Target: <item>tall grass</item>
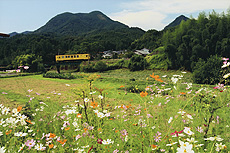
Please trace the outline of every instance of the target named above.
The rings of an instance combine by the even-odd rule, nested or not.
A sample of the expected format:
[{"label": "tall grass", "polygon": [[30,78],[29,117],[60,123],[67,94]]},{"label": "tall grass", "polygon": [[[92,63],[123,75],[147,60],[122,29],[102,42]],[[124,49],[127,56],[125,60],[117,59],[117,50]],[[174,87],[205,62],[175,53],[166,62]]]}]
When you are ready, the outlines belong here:
[{"label": "tall grass", "polygon": [[[58,83],[52,79],[40,78],[39,76],[29,77],[23,82],[21,78],[14,82],[16,86],[20,85],[19,89],[7,86],[7,82],[2,81],[1,100],[6,100],[14,98],[15,92],[21,100],[22,98],[26,102],[15,104],[18,106],[5,104],[0,107],[1,112],[0,129],[0,146],[2,152],[69,152],[157,152],[228,152],[230,147],[229,136],[230,131],[229,126],[229,107],[230,101],[229,90],[228,86],[218,85],[215,87],[196,87],[188,82],[186,77],[187,73],[178,72],[177,76],[170,74],[163,77],[157,73],[150,73],[142,78],[138,75],[137,80],[146,82],[145,88],[138,93],[132,93],[127,90],[128,83],[123,82],[118,86],[119,82],[112,81],[108,84],[108,80],[103,83],[103,74],[99,75],[95,74],[87,75],[83,79],[75,80],[58,80]],[[41,87],[42,81],[46,82],[46,86]],[[51,88],[51,83],[57,83]],[[121,79],[127,79],[130,77],[124,77]]]}]

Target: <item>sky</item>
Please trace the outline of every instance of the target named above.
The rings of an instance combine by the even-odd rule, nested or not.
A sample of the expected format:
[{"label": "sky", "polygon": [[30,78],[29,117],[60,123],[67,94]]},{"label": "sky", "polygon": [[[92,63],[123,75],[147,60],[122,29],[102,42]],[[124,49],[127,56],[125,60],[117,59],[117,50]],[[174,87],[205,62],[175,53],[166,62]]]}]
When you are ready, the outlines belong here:
[{"label": "sky", "polygon": [[78,13],[88,13],[94,11],[100,11],[106,15],[113,20],[118,21],[127,25],[130,27],[137,27],[141,28],[146,31],[152,29],[161,30],[167,25],[180,15],[184,15],[190,17],[197,18],[200,12],[210,13],[214,10],[218,13],[227,12],[230,8],[230,0],[0,0],[0,33],[7,33],[16,32],[20,33],[26,31],[33,31],[37,29],[46,24],[49,20],[57,15],[65,12]]}]

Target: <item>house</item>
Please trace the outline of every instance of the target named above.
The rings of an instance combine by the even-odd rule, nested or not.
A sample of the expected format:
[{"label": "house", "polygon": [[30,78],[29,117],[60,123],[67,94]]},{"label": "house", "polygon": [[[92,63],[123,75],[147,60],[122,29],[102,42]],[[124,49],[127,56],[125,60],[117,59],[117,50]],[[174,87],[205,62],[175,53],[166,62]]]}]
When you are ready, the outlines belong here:
[{"label": "house", "polygon": [[116,53],[117,55],[124,54],[124,51],[112,51],[108,50],[110,51],[104,51],[102,57],[105,58],[113,58],[113,57]]},{"label": "house", "polygon": [[144,48],[140,50],[135,50],[134,53],[138,55],[146,56],[146,55],[150,54],[150,50],[145,48]]}]

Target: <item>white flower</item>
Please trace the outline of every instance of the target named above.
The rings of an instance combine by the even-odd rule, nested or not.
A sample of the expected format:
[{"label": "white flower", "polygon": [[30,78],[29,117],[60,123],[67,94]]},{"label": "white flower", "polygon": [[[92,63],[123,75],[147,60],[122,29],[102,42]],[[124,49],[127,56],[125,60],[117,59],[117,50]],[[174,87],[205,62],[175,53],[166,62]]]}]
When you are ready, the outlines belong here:
[{"label": "white flower", "polygon": [[103,99],[103,96],[101,95],[99,95],[98,98]]},{"label": "white flower", "polygon": [[218,152],[226,147],[224,146],[226,145],[222,145],[222,143],[218,144],[218,143],[215,144],[216,148],[217,153]]},{"label": "white flower", "polygon": [[69,84],[65,84],[67,86],[71,86]]},{"label": "white flower", "polygon": [[0,121],[0,125],[1,125],[6,122],[3,120],[3,117]]},{"label": "white flower", "polygon": [[22,151],[25,146],[25,144],[22,144],[22,145],[18,151],[18,152]]},{"label": "white flower", "polygon": [[189,119],[193,119],[193,118],[190,114],[186,114],[186,115]]},{"label": "white flower", "polygon": [[191,143],[195,143],[199,141],[195,141],[195,138],[190,138],[192,139],[187,138],[186,140]]},{"label": "white flower", "polygon": [[2,115],[7,115],[9,113],[10,109],[6,107],[2,109]]},{"label": "white flower", "polygon": [[173,84],[177,84],[176,83],[178,80],[178,78],[176,78],[172,77],[171,80],[173,83]]},{"label": "white flower", "polygon": [[225,78],[225,79],[229,77],[230,75],[230,73],[227,74],[222,77]]},{"label": "white flower", "polygon": [[125,138],[125,142],[129,141],[128,140],[128,135],[126,135]]},{"label": "white flower", "polygon": [[45,150],[45,147],[43,147],[43,144],[37,144],[35,147],[36,150]]},{"label": "white flower", "polygon": [[97,110],[93,110],[95,114],[96,112],[96,114],[100,112]]},{"label": "white flower", "polygon": [[96,114],[98,115],[97,116],[100,118],[102,118],[106,116],[102,113],[100,112]]},{"label": "white flower", "polygon": [[188,73],[184,71],[180,72],[184,74],[186,73]]},{"label": "white flower", "polygon": [[166,144],[166,146],[171,146],[178,143],[179,142],[173,142],[169,144]]},{"label": "white flower", "polygon": [[182,115],[183,115],[187,112],[185,112],[181,110],[178,112],[176,112]]},{"label": "white flower", "polygon": [[106,144],[111,144],[112,143],[113,144],[115,142],[110,139],[106,139],[108,140],[104,140],[103,139],[102,144],[108,145]]},{"label": "white flower", "polygon": [[83,148],[88,148],[90,146],[88,145],[86,146],[80,146]]},{"label": "white flower", "polygon": [[78,134],[75,139],[77,140],[82,137],[80,134]]},{"label": "white flower", "polygon": [[69,109],[65,111],[65,113],[68,117],[69,114],[75,114],[76,112],[76,110],[74,109]]},{"label": "white flower", "polygon": [[185,133],[189,135],[195,134],[190,130],[190,128],[189,127],[185,127],[183,131]]},{"label": "white flower", "polygon": [[0,153],[4,153],[6,151],[5,147],[0,147]]},{"label": "white flower", "polygon": [[109,112],[110,113],[106,113],[105,116],[108,117],[109,117],[111,113]]},{"label": "white flower", "polygon": [[4,133],[0,131],[0,136],[4,135],[2,134]]},{"label": "white flower", "polygon": [[89,102],[89,100],[90,99],[86,98],[85,97],[84,102]]},{"label": "white flower", "polygon": [[26,116],[23,114],[23,115],[19,113],[18,114],[17,118],[19,118],[20,120],[24,120],[28,117]]},{"label": "white flower", "polygon": [[192,144],[190,144],[187,142],[184,143],[183,141],[179,140],[180,146],[180,148],[177,148],[177,153],[194,153],[194,151],[192,149]]},{"label": "white flower", "polygon": [[217,141],[222,141],[224,139],[220,138],[219,134],[217,137],[204,138],[206,139],[203,140],[208,140],[212,141],[216,140]]},{"label": "white flower", "polygon": [[173,116],[172,118],[171,116],[168,122],[168,123],[172,123],[170,122],[173,120]]},{"label": "white flower", "polygon": [[29,133],[33,132],[33,130],[28,130]]},{"label": "white flower", "polygon": [[22,137],[27,135],[27,133],[19,132],[15,133],[14,132],[14,136]]}]

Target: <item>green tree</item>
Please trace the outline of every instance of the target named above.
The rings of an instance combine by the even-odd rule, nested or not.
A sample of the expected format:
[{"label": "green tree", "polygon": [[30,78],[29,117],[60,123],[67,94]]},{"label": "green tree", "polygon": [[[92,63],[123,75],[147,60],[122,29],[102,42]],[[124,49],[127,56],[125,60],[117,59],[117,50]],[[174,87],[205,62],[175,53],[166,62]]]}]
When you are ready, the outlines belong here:
[{"label": "green tree", "polygon": [[147,67],[147,63],[146,59],[142,56],[138,55],[133,55],[135,56],[132,56],[129,62],[128,67],[130,70],[131,71],[136,71],[143,70]]},{"label": "green tree", "polygon": [[42,62],[42,58],[41,56],[37,56],[34,54],[28,54],[24,55],[21,55],[16,57],[12,62],[14,68],[18,68],[20,66],[27,66],[29,67],[28,71],[31,72],[41,72],[45,70]]}]

